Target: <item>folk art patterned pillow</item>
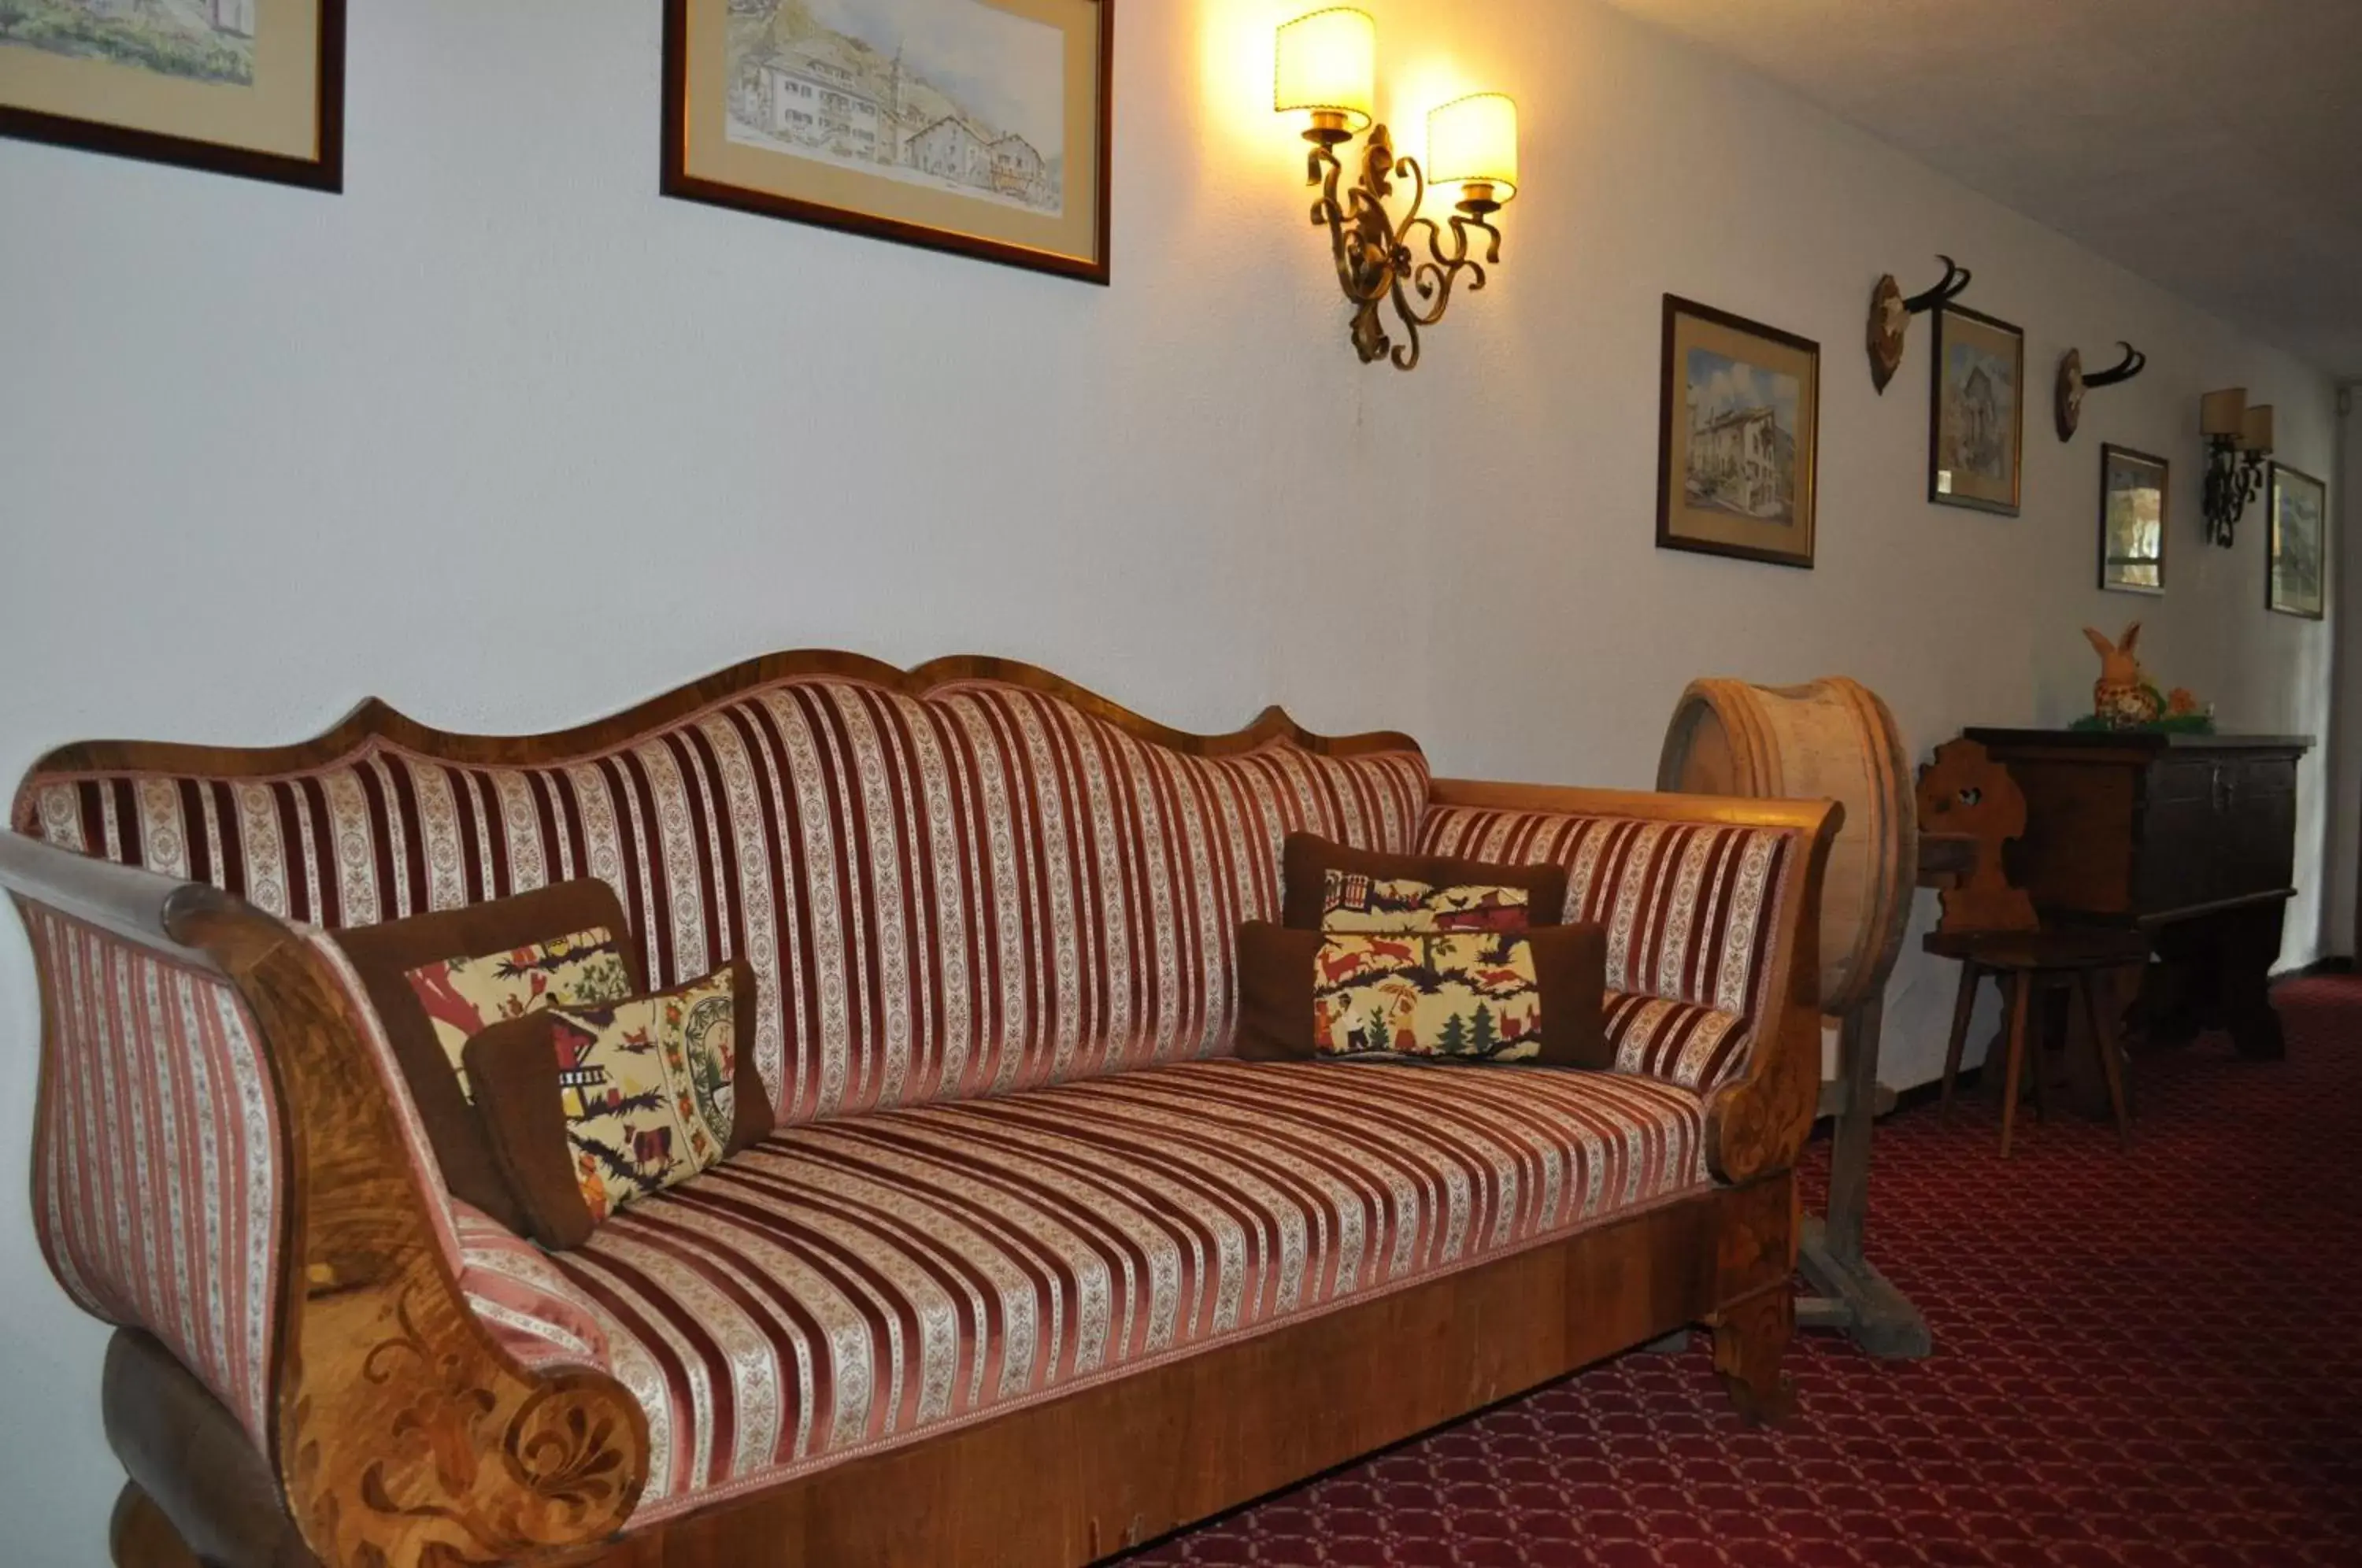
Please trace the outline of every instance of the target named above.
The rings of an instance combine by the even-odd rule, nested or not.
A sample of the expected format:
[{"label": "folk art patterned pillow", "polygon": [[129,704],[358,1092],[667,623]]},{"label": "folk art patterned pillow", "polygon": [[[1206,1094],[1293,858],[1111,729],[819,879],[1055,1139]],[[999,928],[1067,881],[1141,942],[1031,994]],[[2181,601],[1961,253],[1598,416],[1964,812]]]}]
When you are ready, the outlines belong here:
[{"label": "folk art patterned pillow", "polygon": [[479,1091],[478,1111],[504,1178],[523,1210],[523,1229],[543,1245],[560,1250],[582,1245],[616,1210],[688,1179],[767,1136],[773,1125],[773,1110],[753,1059],[754,971],[743,959],[668,991],[593,1007],[554,1007],[496,1025],[470,1041],[465,1057]]},{"label": "folk art patterned pillow", "polygon": [[1610,1066],[1602,1010],[1606,933],[1596,924],[1539,926],[1526,932],[1363,933],[1301,931],[1253,921],[1242,926],[1239,939],[1240,1055],[1249,1059],[1317,1060],[1372,1056],[1605,1068]]},{"label": "folk art patterned pillow", "polygon": [[491,1025],[543,1009],[559,1006],[592,1006],[630,998],[635,987],[613,933],[605,928],[594,928],[497,953],[449,957],[409,970],[404,977],[421,1003],[458,1078],[462,1095],[472,1102],[475,1097],[462,1059],[468,1041]]},{"label": "folk art patterned pillow", "polygon": [[1409,878],[1385,878],[1332,868],[1325,872],[1319,928],[1330,933],[1524,933],[1530,925],[1529,891],[1524,888],[1471,884],[1440,886]]}]

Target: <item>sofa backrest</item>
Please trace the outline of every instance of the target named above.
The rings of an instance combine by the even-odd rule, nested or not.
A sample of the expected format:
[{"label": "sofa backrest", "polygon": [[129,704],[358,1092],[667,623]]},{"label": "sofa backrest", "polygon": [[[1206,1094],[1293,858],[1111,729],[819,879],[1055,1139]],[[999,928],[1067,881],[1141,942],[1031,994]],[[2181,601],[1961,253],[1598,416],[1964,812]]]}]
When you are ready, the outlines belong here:
[{"label": "sofa backrest", "polygon": [[614,885],[635,927],[653,985],[668,987],[743,955],[759,972],[758,1058],[782,1122],[1005,1090],[1226,1051],[1233,1015],[1232,934],[1242,919],[1277,917],[1280,841],[1298,827],[1373,849],[1407,850],[1417,834],[1429,778],[1417,746],[1398,735],[1323,743],[1273,714],[1240,735],[1206,740],[1159,728],[1037,671],[951,660],[907,675],[863,659],[782,655],[581,730],[524,741],[444,735],[374,704],[311,745],[255,753],[104,744],[61,752],[29,776],[16,800],[15,827],[72,850],[216,885],[280,917],[339,928],[473,902],[587,874]]}]

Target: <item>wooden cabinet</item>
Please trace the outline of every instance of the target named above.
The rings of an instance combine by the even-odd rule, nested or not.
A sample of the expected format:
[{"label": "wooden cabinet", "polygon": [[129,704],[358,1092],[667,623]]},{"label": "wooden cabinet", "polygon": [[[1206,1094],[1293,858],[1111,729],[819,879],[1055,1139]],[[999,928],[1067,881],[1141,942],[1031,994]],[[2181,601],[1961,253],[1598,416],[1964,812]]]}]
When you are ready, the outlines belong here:
[{"label": "wooden cabinet", "polygon": [[2028,890],[2047,922],[2137,925],[2147,931],[2169,973],[2171,1001],[2162,1014],[2169,1031],[2218,1024],[2230,1029],[2246,1055],[2279,1055],[2280,1035],[2264,988],[2279,950],[2284,902],[2293,894],[2296,765],[2312,742],[2300,736],[2129,734],[1973,727],[1965,733],[2008,767],[2027,798],[2028,830],[2006,851],[2011,879]]}]

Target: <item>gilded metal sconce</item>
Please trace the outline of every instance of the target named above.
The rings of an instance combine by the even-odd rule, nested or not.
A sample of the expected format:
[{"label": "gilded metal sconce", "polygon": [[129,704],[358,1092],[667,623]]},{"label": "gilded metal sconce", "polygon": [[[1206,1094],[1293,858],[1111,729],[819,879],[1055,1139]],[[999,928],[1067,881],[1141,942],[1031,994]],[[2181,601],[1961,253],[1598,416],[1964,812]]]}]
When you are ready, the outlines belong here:
[{"label": "gilded metal sconce", "polygon": [[2272,453],[2274,436],[2274,411],[2271,404],[2247,406],[2244,387],[2208,392],[2202,398],[2202,428],[2208,446],[2208,466],[2204,483],[2203,506],[2206,538],[2224,549],[2233,547],[2237,522],[2264,482],[2264,461]]},{"label": "gilded metal sconce", "polygon": [[[1364,11],[1335,6],[1308,14],[1279,28],[1275,109],[1309,112],[1308,183],[1322,189],[1311,210],[1311,222],[1329,230],[1340,284],[1353,312],[1350,336],[1363,364],[1387,359],[1399,370],[1411,370],[1420,360],[1421,330],[1440,323],[1463,274],[1471,293],[1485,286],[1487,266],[1499,263],[1502,237],[1490,217],[1516,194],[1518,174],[1516,105],[1504,94],[1480,94],[1449,103],[1429,116],[1430,174],[1417,160],[1396,156],[1387,127],[1374,124],[1374,23]],[[1446,247],[1443,224],[1422,214],[1431,190],[1459,188]],[[1371,127],[1351,186],[1337,151],[1363,127]],[[1398,221],[1386,210],[1398,178],[1409,183],[1408,207]],[[1391,305],[1405,340],[1395,342],[1383,314]],[[1481,256],[1471,256],[1473,236],[1484,236]]]}]

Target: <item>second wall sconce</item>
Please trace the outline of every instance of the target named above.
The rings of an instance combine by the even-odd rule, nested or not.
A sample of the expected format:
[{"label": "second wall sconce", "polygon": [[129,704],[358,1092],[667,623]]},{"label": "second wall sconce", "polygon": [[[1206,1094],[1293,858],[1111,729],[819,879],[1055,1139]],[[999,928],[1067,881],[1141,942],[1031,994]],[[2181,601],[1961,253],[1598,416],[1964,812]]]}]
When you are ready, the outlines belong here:
[{"label": "second wall sconce", "polygon": [[2274,412],[2272,404],[2247,405],[2244,387],[2210,392],[2202,398],[2202,428],[2208,448],[2208,466],[2204,480],[2203,507],[2206,536],[2210,542],[2227,549],[2234,546],[2236,525],[2262,484],[2264,460],[2271,455],[2274,440]]},{"label": "second wall sconce", "polygon": [[[1471,293],[1485,287],[1487,264],[1498,264],[1502,236],[1490,218],[1517,193],[1518,169],[1516,105],[1503,94],[1478,94],[1444,105],[1429,115],[1429,167],[1396,155],[1388,128],[1375,122],[1375,25],[1369,14],[1346,6],[1311,12],[1278,28],[1275,110],[1308,113],[1308,183],[1322,188],[1310,219],[1330,231],[1338,279],[1353,313],[1350,336],[1363,364],[1385,359],[1407,371],[1419,362],[1421,330],[1440,323],[1463,274]],[[1447,248],[1442,224],[1421,215],[1429,189],[1458,186]],[[1340,193],[1344,170],[1336,149],[1369,127],[1356,181]],[[1386,210],[1397,177],[1409,182],[1407,208],[1398,221]],[[1395,343],[1382,314],[1390,304],[1405,340]],[[1473,235],[1485,237],[1481,258],[1470,255]]]}]

